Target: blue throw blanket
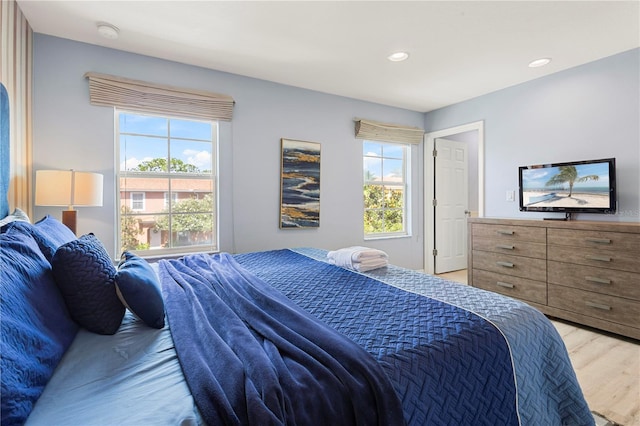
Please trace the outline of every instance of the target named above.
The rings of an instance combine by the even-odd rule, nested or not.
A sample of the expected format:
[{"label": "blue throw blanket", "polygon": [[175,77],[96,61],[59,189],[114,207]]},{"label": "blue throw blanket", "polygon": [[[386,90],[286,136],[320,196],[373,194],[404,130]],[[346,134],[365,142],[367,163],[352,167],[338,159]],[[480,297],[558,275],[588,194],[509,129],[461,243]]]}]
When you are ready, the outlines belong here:
[{"label": "blue throw blanket", "polygon": [[204,419],[209,424],[287,424],[292,425],[329,424],[392,425],[404,423],[400,402],[380,365],[361,347],[307,313],[253,274],[249,273],[227,254],[213,255],[192,255],[178,260],[160,261],[159,268],[167,314],[177,352],[188,384]]}]

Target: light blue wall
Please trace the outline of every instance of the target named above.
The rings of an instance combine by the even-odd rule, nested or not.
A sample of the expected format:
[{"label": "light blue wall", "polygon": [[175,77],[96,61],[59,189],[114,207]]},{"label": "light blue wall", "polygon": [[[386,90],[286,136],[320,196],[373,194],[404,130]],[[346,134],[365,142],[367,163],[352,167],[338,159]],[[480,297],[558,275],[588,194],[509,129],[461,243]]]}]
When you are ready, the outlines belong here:
[{"label": "light blue wall", "polygon": [[[83,73],[91,71],[227,94],[236,100],[233,122],[221,125],[220,160],[220,234],[222,251],[238,252],[298,246],[310,246],[332,249],[349,245],[364,244],[388,251],[394,264],[417,269],[423,268],[422,146],[412,148],[412,237],[369,242],[362,239],[362,171],[361,143],[353,137],[353,118],[357,117],[440,130],[484,119],[485,126],[485,216],[528,218],[545,216],[519,212],[517,202],[505,202],[506,190],[517,190],[517,169],[519,165],[609,157],[617,158],[619,211],[616,216],[579,215],[577,219],[640,221],[640,65],[640,48],[425,114],[326,94],[70,41],[35,33],[34,46],[33,169],[55,168],[97,171],[105,175],[105,202],[102,208],[79,208],[78,233],[94,232],[116,256],[115,239],[115,170],[113,111],[88,104],[88,85]],[[280,137],[322,143],[321,228],[314,230],[280,230],[278,226],[279,206]],[[48,213],[60,218],[60,208],[35,207],[35,219]]]},{"label": "light blue wall", "polygon": [[[78,234],[94,232],[115,255],[115,198],[114,117],[111,108],[91,106],[88,99],[88,84],[83,75],[90,71],[232,95],[236,102],[233,121],[221,125],[220,160],[220,234],[222,251],[240,252],[288,247],[309,246],[331,249],[349,245],[363,245],[362,210],[362,143],[354,138],[354,118],[358,117],[419,127],[423,125],[424,115],[420,113],[311,91],[66,40],[40,34],[34,34],[34,57],[33,154],[34,170],[51,168],[85,170],[103,173],[105,177],[105,196],[103,208],[78,208]],[[280,141],[282,137],[321,143],[321,226],[314,230],[279,230],[280,164]],[[423,251],[422,228],[422,194],[418,185],[421,180],[422,147],[412,148],[413,189],[412,221],[413,237],[369,242],[365,244],[387,251],[393,263],[410,268],[422,268]],[[60,218],[61,208],[35,207],[35,220],[48,213]]]},{"label": "light blue wall", "polygon": [[618,211],[616,215],[576,214],[578,220],[606,220],[626,222],[640,222],[640,48],[616,55],[427,113],[425,117],[425,130],[430,131],[441,130],[484,119],[485,139],[485,217],[537,218],[551,215],[519,212],[517,202],[506,202],[506,190],[518,190],[518,166],[534,164],[615,157],[617,165],[618,199]]}]

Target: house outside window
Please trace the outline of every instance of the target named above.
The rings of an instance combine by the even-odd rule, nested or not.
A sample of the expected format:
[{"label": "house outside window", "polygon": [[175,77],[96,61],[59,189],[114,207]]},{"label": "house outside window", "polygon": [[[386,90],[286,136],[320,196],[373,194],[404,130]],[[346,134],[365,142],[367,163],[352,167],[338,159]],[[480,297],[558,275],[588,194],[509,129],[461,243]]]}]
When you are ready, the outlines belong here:
[{"label": "house outside window", "polygon": [[408,235],[408,207],[410,203],[408,187],[410,144],[383,142],[376,142],[365,140],[363,144],[363,170],[364,220],[364,235],[366,239],[402,236]]},{"label": "house outside window", "polygon": [[214,251],[218,250],[217,221],[217,148],[218,126],[216,121],[202,121],[151,115],[116,110],[117,120],[119,203],[119,248],[134,251],[142,256],[175,254],[199,251]]}]

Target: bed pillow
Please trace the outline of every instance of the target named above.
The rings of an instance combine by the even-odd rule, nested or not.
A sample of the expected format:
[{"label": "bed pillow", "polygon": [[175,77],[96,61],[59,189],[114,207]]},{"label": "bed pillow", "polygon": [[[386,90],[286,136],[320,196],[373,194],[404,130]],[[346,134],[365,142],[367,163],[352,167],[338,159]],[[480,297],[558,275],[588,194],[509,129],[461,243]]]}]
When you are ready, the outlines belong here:
[{"label": "bed pillow", "polygon": [[34,224],[32,224],[27,221],[18,221],[12,222],[16,227],[20,228],[23,232],[31,234],[48,261],[50,262],[58,247],[65,243],[76,239],[75,234],[65,225],[47,214],[44,218]]},{"label": "bed pillow", "polygon": [[86,234],[77,239],[62,245],[56,250],[51,262],[54,277],[69,309],[72,318],[87,330],[100,334],[114,334],[118,329],[124,316],[125,308],[116,294],[115,285],[116,269],[103,245],[94,234]]},{"label": "bed pillow", "polygon": [[121,301],[132,313],[143,321],[147,325],[154,328],[160,329],[164,327],[164,304],[159,281],[155,272],[151,266],[142,258],[125,250],[122,254],[118,267],[115,279],[117,294]]},{"label": "bed pillow", "polygon": [[33,235],[46,258],[51,261],[58,247],[66,243],[77,239],[75,235],[66,225],[49,215],[46,215],[44,218],[34,224],[35,231],[33,231]]},{"label": "bed pillow", "polygon": [[29,222],[30,222],[30,220],[28,216],[25,212],[18,208],[16,208],[13,213],[0,220],[0,227],[4,226],[12,222],[18,221]]},{"label": "bed pillow", "polygon": [[2,303],[2,317],[0,323],[1,419],[0,424],[23,424],[53,373],[61,358],[73,340],[78,330],[78,325],[71,319],[63,298],[54,282],[50,264],[44,257],[32,236],[13,224],[9,224],[0,236],[0,295]]}]

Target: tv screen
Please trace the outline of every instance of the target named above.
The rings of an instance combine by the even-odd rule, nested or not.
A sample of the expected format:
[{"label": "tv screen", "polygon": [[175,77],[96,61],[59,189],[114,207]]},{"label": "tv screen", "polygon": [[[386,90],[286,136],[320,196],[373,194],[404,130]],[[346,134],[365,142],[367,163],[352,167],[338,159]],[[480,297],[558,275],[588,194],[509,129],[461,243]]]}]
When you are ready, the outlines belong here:
[{"label": "tv screen", "polygon": [[519,167],[519,179],[520,211],[612,214],[616,211],[615,158],[605,159],[525,166]]}]

